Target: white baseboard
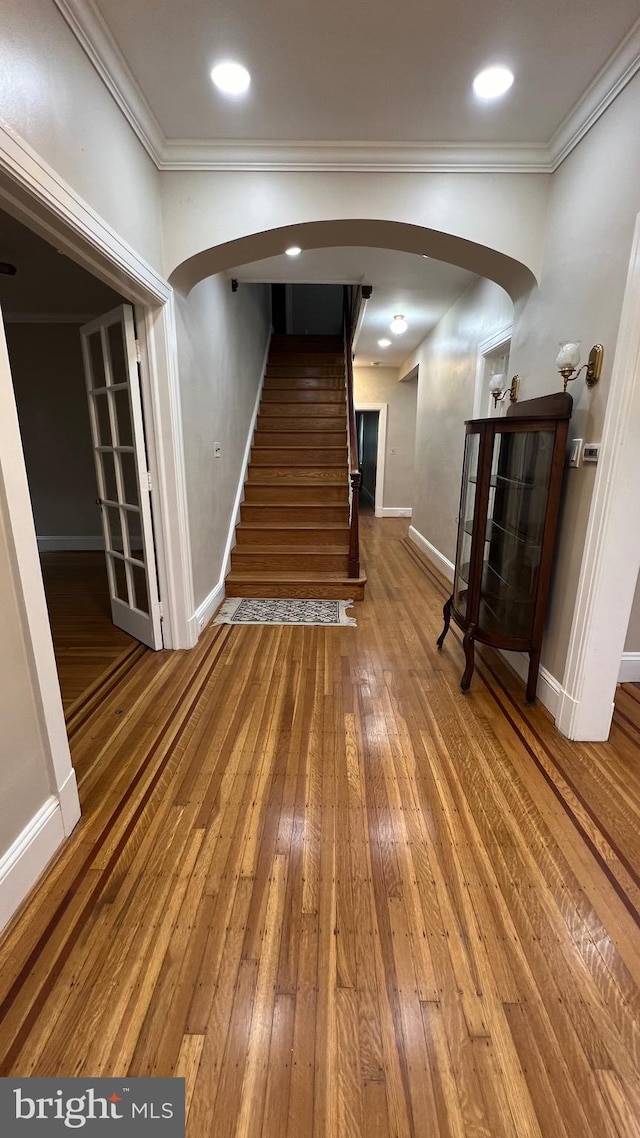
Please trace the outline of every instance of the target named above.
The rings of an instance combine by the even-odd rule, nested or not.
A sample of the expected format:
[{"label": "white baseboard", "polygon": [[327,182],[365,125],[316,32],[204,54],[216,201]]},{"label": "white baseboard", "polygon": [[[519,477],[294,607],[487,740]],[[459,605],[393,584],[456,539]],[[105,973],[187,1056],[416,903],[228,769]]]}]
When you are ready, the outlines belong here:
[{"label": "white baseboard", "polygon": [[454,577],[454,564],[438,550],[413,526],[409,526],[408,533],[409,538],[426,556],[436,569],[452,582]]},{"label": "white baseboard", "polygon": [[624,652],[621,660],[618,681],[622,683],[627,682],[640,682],[640,652]]},{"label": "white baseboard", "polygon": [[51,795],[37,812],[0,860],[0,930],[4,928],[19,906],[24,900],[65,838],[65,829],[60,802],[57,797]]},{"label": "white baseboard", "polygon": [[231,551],[235,543],[235,532],[240,516],[240,511],[255,428],[260,406],[271,340],[270,332],[262,365],[261,375],[249,429],[229,527],[223,560],[221,575],[211,591],[197,609],[189,623],[195,633],[196,641],[224,598],[225,592],[225,579],[230,569]]},{"label": "white baseboard", "polygon": [[[564,693],[562,686],[558,680],[542,666],[539,670],[537,688],[537,698],[555,718],[557,716]],[[500,650],[500,653],[507,663],[518,676],[526,682],[529,664],[528,653]]]},{"label": "white baseboard", "polygon": [[386,507],[382,509],[381,516],[384,517],[412,517],[412,508],[408,507]]},{"label": "white baseboard", "polygon": [[104,550],[104,539],[102,535],[98,536],[93,535],[83,536],[52,535],[54,536],[38,536],[37,540],[39,552],[62,551],[96,551]]}]

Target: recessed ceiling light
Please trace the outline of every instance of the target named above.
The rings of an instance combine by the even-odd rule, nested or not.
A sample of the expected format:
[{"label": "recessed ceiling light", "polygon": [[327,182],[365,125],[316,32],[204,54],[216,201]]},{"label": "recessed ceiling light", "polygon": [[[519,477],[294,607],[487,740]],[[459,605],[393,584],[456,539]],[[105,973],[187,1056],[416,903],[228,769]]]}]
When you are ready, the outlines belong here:
[{"label": "recessed ceiling light", "polygon": [[386,348],[391,345],[391,341],[389,339],[385,338],[378,340],[378,345],[382,348]]},{"label": "recessed ceiling light", "polygon": [[244,94],[249,87],[251,80],[248,70],[242,65],[234,61],[224,60],[215,65],[211,72],[211,78],[216,87],[225,94],[234,95]]},{"label": "recessed ceiling light", "polygon": [[475,78],[472,86],[477,97],[484,99],[493,99],[505,94],[514,82],[514,75],[508,68],[501,66],[494,66],[481,71]]},{"label": "recessed ceiling light", "polygon": [[291,256],[289,257],[294,257],[298,256],[301,252],[301,247],[295,245],[286,249],[286,255]]},{"label": "recessed ceiling light", "polygon": [[396,335],[400,335],[407,331],[408,326],[407,322],[402,314],[396,314],[394,317],[390,325],[390,330]]}]

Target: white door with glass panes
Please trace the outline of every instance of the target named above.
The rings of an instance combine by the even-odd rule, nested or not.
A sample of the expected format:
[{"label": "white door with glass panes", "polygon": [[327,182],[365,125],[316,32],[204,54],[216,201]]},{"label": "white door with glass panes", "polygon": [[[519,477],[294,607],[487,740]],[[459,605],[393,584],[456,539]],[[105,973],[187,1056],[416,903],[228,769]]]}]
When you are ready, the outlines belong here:
[{"label": "white door with glass panes", "polygon": [[81,338],[99,497],[97,501],[101,512],[112,617],[114,624],[154,649],[163,648],[150,496],[150,476],[148,472],[138,366],[138,357],[133,308],[124,305],[81,327]]}]

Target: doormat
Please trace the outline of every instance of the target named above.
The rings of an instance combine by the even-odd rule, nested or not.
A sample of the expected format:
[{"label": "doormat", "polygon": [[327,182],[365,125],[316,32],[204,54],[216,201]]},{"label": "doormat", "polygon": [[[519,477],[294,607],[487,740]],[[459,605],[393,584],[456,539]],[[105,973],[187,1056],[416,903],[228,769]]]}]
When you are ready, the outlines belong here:
[{"label": "doormat", "polygon": [[286,625],[326,625],[357,626],[356,619],[346,615],[346,609],[354,605],[353,600],[320,600],[272,598],[228,598],[223,604],[213,623],[217,624]]}]

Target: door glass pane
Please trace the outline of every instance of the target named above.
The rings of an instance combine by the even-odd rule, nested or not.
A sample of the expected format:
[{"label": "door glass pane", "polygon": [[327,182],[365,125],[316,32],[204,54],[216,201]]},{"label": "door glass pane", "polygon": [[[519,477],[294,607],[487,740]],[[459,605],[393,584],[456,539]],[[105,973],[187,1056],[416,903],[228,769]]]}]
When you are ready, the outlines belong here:
[{"label": "door glass pane", "polygon": [[127,388],[111,392],[111,395],[115,403],[118,434],[118,442],[120,446],[133,446],[133,435],[129,392]]},{"label": "door glass pane", "polygon": [[145,560],[142,556],[143,546],[142,538],[141,519],[139,510],[129,510],[123,511],[128,528],[129,544],[130,552],[136,556],[140,560]]},{"label": "door glass pane", "polygon": [[139,506],[139,496],[135,454],[132,452],[121,452],[119,457],[124,489],[124,499],[127,504]]},{"label": "door glass pane", "polygon": [[110,506],[103,506],[106,513],[108,523],[109,535],[109,549],[122,553],[124,550],[122,533],[120,516],[120,512],[118,508]]},{"label": "door glass pane", "polygon": [[110,446],[113,444],[109,414],[109,408],[108,397],[106,393],[100,393],[91,396],[96,410],[96,415],[98,426],[98,433],[99,445],[106,446]]},{"label": "door glass pane", "polygon": [[128,605],[129,599],[125,566],[125,563],[119,558],[107,555],[112,572],[114,581],[114,596]]},{"label": "door glass pane", "polygon": [[117,502],[118,500],[117,484],[115,472],[115,457],[113,451],[98,451],[99,461],[102,465],[104,484],[104,496],[108,499]]},{"label": "door glass pane", "polygon": [[128,382],[128,371],[125,351],[124,334],[124,330],[120,322],[109,326],[107,330],[107,336],[109,348],[111,367],[111,381],[114,385]]},{"label": "door glass pane", "polygon": [[489,517],[484,548],[480,628],[526,641],[531,636],[534,613],[534,605],[541,554],[554,444],[554,430],[530,432],[506,432],[495,435],[489,503]]},{"label": "door glass pane", "polygon": [[464,620],[467,612],[468,591],[473,524],[477,483],[480,434],[475,432],[466,436],[461,503],[458,530],[458,544],[456,558],[456,577],[454,585],[454,605]]},{"label": "door glass pane", "polygon": [[134,603],[135,607],[145,613],[149,613],[148,595],[146,577],[146,571],[143,567],[130,563],[129,567],[133,578],[135,597]]},{"label": "door glass pane", "polygon": [[88,337],[88,344],[90,363],[90,383],[92,388],[100,388],[105,386],[106,382],[101,337],[99,330]]}]

